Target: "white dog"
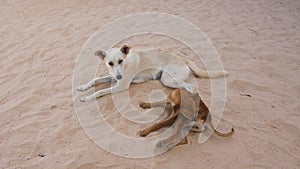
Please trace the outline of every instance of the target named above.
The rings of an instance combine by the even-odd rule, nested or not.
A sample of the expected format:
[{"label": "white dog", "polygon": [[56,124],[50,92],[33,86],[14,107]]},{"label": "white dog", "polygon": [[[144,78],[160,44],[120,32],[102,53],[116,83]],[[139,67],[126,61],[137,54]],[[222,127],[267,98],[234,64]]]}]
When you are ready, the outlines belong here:
[{"label": "white dog", "polygon": [[83,102],[112,93],[123,91],[128,89],[131,83],[139,83],[151,80],[160,80],[162,84],[168,87],[175,88],[183,87],[192,93],[196,92],[193,82],[193,74],[199,77],[208,78],[223,77],[229,74],[225,71],[211,71],[213,72],[202,71],[194,64],[190,62],[183,62],[179,57],[157,50],[132,50],[128,45],[124,45],[120,48],[112,48],[105,52],[101,50],[99,50],[94,54],[104,61],[109,70],[109,75],[104,77],[96,78],[78,88],[79,91],[84,91],[98,84],[105,83],[116,82],[116,85],[112,86],[112,87],[100,90],[86,97],[79,99]]}]

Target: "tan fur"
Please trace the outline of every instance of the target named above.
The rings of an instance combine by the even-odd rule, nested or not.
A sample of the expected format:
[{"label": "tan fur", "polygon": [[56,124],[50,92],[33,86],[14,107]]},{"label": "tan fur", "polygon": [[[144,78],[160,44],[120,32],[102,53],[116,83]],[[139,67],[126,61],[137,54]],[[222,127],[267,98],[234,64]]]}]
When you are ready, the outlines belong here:
[{"label": "tan fur", "polygon": [[[172,112],[170,116],[160,122],[153,125],[141,131],[140,132],[140,136],[144,137],[152,132],[164,127],[172,125],[174,122],[175,129],[177,134],[168,139],[164,140],[159,143],[159,146],[167,145],[169,149],[170,148],[176,145],[181,140],[175,140],[179,138],[182,139],[180,134],[183,132],[184,128],[191,124],[194,124],[193,128],[190,130],[196,132],[201,132],[198,125],[197,125],[200,120],[203,120],[204,123],[207,122],[217,135],[222,137],[226,137],[231,136],[234,132],[233,127],[230,132],[226,133],[221,133],[215,129],[211,122],[211,116],[207,107],[200,97],[198,93],[193,95],[183,88],[178,88],[180,89],[176,89],[169,94],[167,100],[158,102],[151,103],[143,102],[140,103],[140,107],[144,108],[148,108],[160,106],[167,104],[171,105],[171,110]],[[196,123],[190,123],[194,121]],[[183,133],[184,135],[188,133]],[[183,100],[180,98],[184,98]],[[198,107],[198,109],[195,108]]]}]

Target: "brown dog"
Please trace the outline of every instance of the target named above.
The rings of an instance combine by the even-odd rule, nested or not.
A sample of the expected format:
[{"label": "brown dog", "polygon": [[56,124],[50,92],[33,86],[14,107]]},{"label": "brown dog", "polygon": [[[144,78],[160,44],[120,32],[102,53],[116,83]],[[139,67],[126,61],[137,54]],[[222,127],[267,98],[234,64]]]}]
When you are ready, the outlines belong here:
[{"label": "brown dog", "polygon": [[169,105],[171,105],[172,114],[160,122],[156,123],[153,125],[140,131],[139,133],[141,137],[145,137],[152,132],[157,130],[163,127],[170,126],[172,123],[175,129],[175,134],[171,137],[158,143],[157,147],[165,146],[169,149],[178,144],[182,144],[187,143],[186,139],[186,135],[190,132],[188,131],[201,132],[199,125],[199,120],[203,120],[204,123],[207,122],[217,135],[222,137],[226,137],[231,136],[234,132],[233,127],[230,132],[226,133],[222,133],[216,130],[212,124],[211,120],[211,116],[207,107],[200,97],[198,93],[194,94],[189,93],[186,89],[180,88],[181,89],[176,89],[169,94],[167,99],[162,101],[150,103],[144,102],[140,102],[140,107],[145,108],[143,109],[154,107]]}]

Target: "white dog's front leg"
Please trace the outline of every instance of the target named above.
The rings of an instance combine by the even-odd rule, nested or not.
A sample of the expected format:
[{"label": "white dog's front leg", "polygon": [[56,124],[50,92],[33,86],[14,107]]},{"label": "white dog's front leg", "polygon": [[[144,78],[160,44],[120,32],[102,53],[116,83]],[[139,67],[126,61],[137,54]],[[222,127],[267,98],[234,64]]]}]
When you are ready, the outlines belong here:
[{"label": "white dog's front leg", "polygon": [[88,96],[81,98],[80,101],[85,102],[90,100],[95,99],[102,96],[112,93],[120,92],[128,89],[130,82],[129,84],[123,83],[118,83],[118,84],[109,88],[103,89],[96,92]]},{"label": "white dog's front leg", "polygon": [[93,86],[103,83],[108,83],[117,81],[110,75],[107,76],[98,78],[98,77],[95,78],[90,81],[86,84],[79,86],[78,89],[80,91],[85,91],[92,87]]}]

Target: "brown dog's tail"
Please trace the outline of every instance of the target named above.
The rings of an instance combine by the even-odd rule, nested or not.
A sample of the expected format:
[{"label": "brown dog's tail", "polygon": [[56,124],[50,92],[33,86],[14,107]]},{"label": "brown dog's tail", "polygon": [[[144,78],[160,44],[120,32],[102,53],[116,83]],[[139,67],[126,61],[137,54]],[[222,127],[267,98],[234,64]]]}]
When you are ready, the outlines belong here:
[{"label": "brown dog's tail", "polygon": [[230,132],[226,133],[222,133],[216,130],[211,121],[211,115],[210,114],[208,115],[206,120],[214,131],[214,133],[221,137],[228,137],[232,135],[233,135],[234,131],[234,128],[232,128]]},{"label": "brown dog's tail", "polygon": [[214,130],[214,134],[215,132],[218,136],[223,137],[228,137],[232,135],[233,135],[234,131],[234,128],[232,128],[230,132],[226,133],[222,133],[218,131],[215,129]]},{"label": "brown dog's tail", "polygon": [[227,71],[223,70],[217,71],[208,71],[210,72],[202,70],[198,67],[196,65],[194,62],[186,61],[186,63],[195,76],[202,78],[212,78],[225,77],[229,75]]}]

